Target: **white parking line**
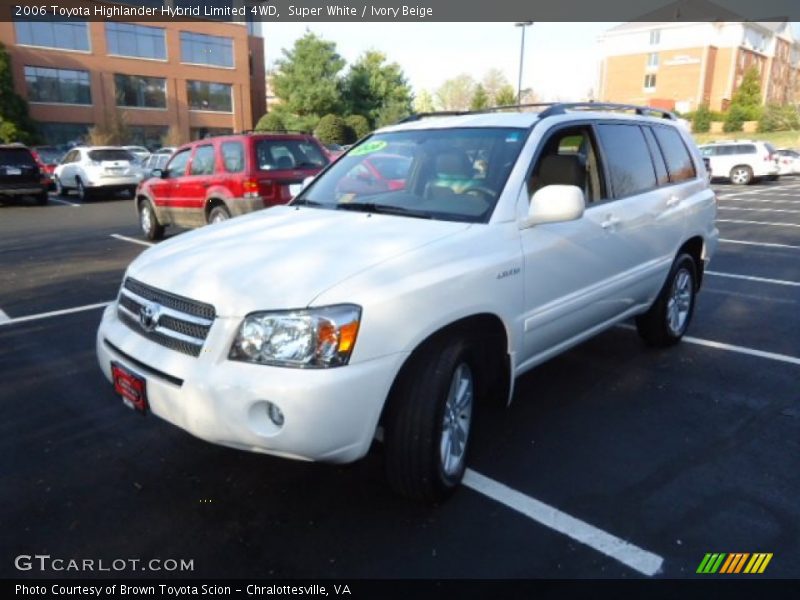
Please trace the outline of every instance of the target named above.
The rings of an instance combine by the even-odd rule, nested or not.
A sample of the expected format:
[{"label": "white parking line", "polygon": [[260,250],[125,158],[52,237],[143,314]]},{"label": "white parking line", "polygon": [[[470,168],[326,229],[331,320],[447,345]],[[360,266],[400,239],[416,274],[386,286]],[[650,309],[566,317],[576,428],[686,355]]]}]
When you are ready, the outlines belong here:
[{"label": "white parking line", "polygon": [[662,557],[645,550],[546,504],[468,468],[464,474],[463,485],[522,514],[535,521],[599,552],[622,563],[640,573],[649,576],[657,574],[661,569],[664,561]]},{"label": "white parking line", "polygon": [[1,308],[0,311],[0,325],[10,320],[10,318],[7,313],[5,313]]},{"label": "white parking line", "polygon": [[774,222],[752,221],[748,220],[726,219],[717,219],[717,222],[727,223],[744,224],[752,224],[768,226],[772,226],[791,227],[800,228],[800,224],[786,223]]},{"label": "white parking line", "polygon": [[49,200],[56,203],[65,205],[73,207],[81,207],[81,205],[76,203],[74,203],[56,198],[55,198],[50,197]]},{"label": "white parking line", "polygon": [[712,271],[708,270],[704,272],[707,275],[750,281],[780,285],[800,287],[800,282],[758,277]]},{"label": "white parking line", "polygon": [[118,234],[110,234],[110,237],[115,238],[115,239],[132,243],[147,246],[151,246],[155,245],[154,243],[125,236]]},{"label": "white parking line", "polygon": [[737,207],[719,206],[717,210],[740,211],[751,211],[762,212],[785,213],[792,213],[796,214],[800,213],[800,210],[788,209],[763,208],[743,207]]},{"label": "white parking line", "polygon": [[[686,343],[737,353],[800,366],[800,357],[765,351],[755,349],[721,342],[688,336],[683,336],[682,341]],[[620,328],[635,331],[636,328],[632,325],[623,323],[617,326]]]},{"label": "white parking line", "polygon": [[800,199],[777,199],[747,198],[725,197],[721,197],[720,200],[724,201],[741,202],[761,204],[761,203],[772,204],[800,204]]},{"label": "white parking line", "polygon": [[800,250],[800,246],[776,243],[761,242],[757,242],[740,240],[724,239],[720,238],[718,242],[723,243],[745,245],[765,247],[779,248],[786,249],[795,249]]},{"label": "white parking line", "polygon": [[97,309],[111,304],[111,301],[60,310],[13,318],[8,318],[8,320],[0,320],[0,326],[8,325],[42,319],[69,314]]}]

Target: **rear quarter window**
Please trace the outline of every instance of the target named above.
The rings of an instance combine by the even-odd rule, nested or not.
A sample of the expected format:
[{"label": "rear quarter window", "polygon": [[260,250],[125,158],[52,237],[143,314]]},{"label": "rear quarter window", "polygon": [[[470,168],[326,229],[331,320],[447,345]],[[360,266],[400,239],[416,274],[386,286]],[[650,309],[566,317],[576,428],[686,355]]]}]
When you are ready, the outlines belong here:
[{"label": "rear quarter window", "polygon": [[599,124],[597,128],[604,159],[609,171],[613,191],[616,198],[620,198],[637,194],[652,189],[656,187],[656,178],[648,147],[642,131],[638,125],[618,124]]},{"label": "rear quarter window", "polygon": [[670,181],[674,183],[691,179],[696,178],[696,170],[690,154],[679,133],[674,129],[670,127],[659,126],[652,128],[663,154],[666,163]]},{"label": "rear quarter window", "polygon": [[756,154],[756,146],[751,144],[743,144],[735,146],[735,153],[740,154]]}]

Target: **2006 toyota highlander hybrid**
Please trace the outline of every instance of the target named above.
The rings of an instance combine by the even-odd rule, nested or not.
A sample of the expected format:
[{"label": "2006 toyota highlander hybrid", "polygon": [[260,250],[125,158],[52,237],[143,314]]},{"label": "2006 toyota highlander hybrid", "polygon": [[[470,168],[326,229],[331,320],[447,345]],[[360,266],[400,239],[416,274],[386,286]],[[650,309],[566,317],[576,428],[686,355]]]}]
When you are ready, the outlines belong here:
[{"label": "2006 toyota highlander hybrid", "polygon": [[[378,430],[383,432],[388,481],[401,493],[415,498],[440,499],[456,488],[464,473],[475,407],[484,402],[509,402],[516,376],[631,316],[647,344],[665,346],[677,343],[688,329],[705,266],[717,245],[716,204],[698,149],[672,114],[645,107],[593,104],[554,104],[533,111],[419,115],[373,133],[308,183],[292,203],[178,236],[144,252],[128,267],[116,301],[105,310],[96,338],[101,369],[129,406],[154,414],[203,439],[226,446],[287,457],[338,463],[354,461],[366,454]],[[391,174],[378,178],[365,163],[390,165]]]}]

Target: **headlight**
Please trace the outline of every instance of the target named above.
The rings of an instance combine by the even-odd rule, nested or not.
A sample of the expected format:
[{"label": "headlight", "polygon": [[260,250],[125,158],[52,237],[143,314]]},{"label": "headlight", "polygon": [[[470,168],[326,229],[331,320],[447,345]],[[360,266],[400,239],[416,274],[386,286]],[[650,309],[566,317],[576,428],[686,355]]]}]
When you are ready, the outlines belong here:
[{"label": "headlight", "polygon": [[337,305],[328,307],[287,311],[253,313],[244,318],[229,354],[230,359],[269,365],[308,368],[324,368],[344,365],[348,362],[355,343],[360,321],[361,307],[354,305]]}]

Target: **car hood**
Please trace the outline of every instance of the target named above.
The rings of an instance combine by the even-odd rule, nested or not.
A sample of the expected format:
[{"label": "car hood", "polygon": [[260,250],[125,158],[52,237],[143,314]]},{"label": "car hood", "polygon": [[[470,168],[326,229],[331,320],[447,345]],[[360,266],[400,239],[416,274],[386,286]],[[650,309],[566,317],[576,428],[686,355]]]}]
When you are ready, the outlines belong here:
[{"label": "car hood", "polygon": [[240,317],[254,311],[305,307],[327,289],[382,262],[467,229],[470,224],[304,207],[280,206],[180,235],[146,251],[130,265],[127,274],[145,284],[189,298],[214,305],[218,316]]}]

